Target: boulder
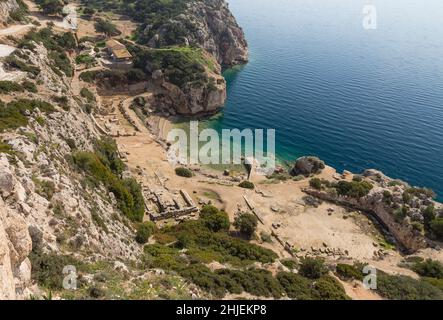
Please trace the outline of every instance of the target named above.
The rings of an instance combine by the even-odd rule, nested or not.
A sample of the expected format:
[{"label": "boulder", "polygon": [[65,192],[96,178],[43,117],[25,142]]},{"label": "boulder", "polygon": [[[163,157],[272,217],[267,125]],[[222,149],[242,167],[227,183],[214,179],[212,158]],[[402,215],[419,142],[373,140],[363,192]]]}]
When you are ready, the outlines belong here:
[{"label": "boulder", "polygon": [[291,175],[296,176],[301,175],[308,176],[312,174],[317,174],[321,172],[325,167],[325,163],[317,157],[309,156],[305,157],[302,157],[297,159],[291,171]]}]

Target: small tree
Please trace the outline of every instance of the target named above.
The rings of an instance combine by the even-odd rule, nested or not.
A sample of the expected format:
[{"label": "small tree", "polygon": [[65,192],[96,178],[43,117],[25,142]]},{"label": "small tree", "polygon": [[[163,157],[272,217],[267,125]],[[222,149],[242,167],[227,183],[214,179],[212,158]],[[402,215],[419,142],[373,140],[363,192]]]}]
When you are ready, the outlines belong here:
[{"label": "small tree", "polygon": [[152,221],[148,221],[139,225],[137,231],[136,236],[136,240],[138,243],[143,244],[147,243],[150,237],[155,230],[155,225]]},{"label": "small tree", "polygon": [[299,274],[305,277],[312,279],[317,279],[324,275],[328,272],[328,270],[324,263],[324,260],[320,258],[316,258],[306,257],[301,260],[301,266],[300,264]]},{"label": "small tree", "polygon": [[320,190],[322,186],[322,183],[320,179],[318,178],[314,178],[310,180],[310,183],[309,181],[311,187],[315,189]]},{"label": "small tree", "polygon": [[218,210],[215,206],[207,205],[202,208],[200,215],[204,225],[209,229],[214,232],[225,231],[229,230],[230,224],[229,218],[227,214],[228,213]]},{"label": "small tree", "polygon": [[63,10],[63,6],[64,6],[62,2],[58,0],[38,0],[36,2],[41,10],[42,10],[44,14],[53,15],[61,15]]},{"label": "small tree", "polygon": [[255,215],[248,213],[243,213],[235,218],[234,225],[236,228],[238,230],[249,238],[251,238],[255,231],[257,227],[258,221],[257,217]]},{"label": "small tree", "polygon": [[190,178],[193,176],[193,172],[189,169],[184,167],[180,167],[175,169],[175,173],[179,176],[183,177]]},{"label": "small tree", "polygon": [[424,277],[428,277],[440,279],[443,279],[443,264],[438,261],[429,259],[425,261],[416,263],[413,267],[412,269],[421,276]]},{"label": "small tree", "polygon": [[443,239],[443,218],[436,218],[430,223],[430,227],[433,232],[437,237],[439,239]]},{"label": "small tree", "polygon": [[248,181],[242,181],[239,185],[239,187],[249,189],[254,189],[255,187],[255,186],[252,182]]},{"label": "small tree", "polygon": [[103,33],[107,36],[109,37],[112,36],[116,36],[120,34],[122,34],[112,22],[101,19],[95,23],[95,28],[97,32],[99,32]]}]

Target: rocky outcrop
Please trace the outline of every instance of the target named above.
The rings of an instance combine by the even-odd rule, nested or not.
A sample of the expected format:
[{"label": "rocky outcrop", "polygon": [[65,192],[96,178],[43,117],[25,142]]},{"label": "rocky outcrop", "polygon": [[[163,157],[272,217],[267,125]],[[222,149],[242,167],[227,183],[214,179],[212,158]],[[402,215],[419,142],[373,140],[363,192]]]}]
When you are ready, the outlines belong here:
[{"label": "rocky outcrop", "polygon": [[19,5],[17,4],[16,0],[5,0],[7,1],[2,0],[1,2],[0,0],[0,26],[5,25],[9,21],[10,13],[15,11],[19,9]]},{"label": "rocky outcrop", "polygon": [[9,299],[15,299],[22,296],[23,290],[30,283],[31,277],[31,271],[30,262],[27,257],[32,248],[31,238],[25,220],[13,211],[8,209],[0,197],[0,300]]},{"label": "rocky outcrop", "polygon": [[226,83],[224,78],[218,73],[208,72],[208,78],[211,79],[212,83],[199,86],[188,84],[182,88],[168,82],[157,79],[158,86],[155,87],[154,92],[155,104],[159,111],[166,115],[171,114],[189,115],[208,114],[212,114],[216,112],[224,105],[226,98]]},{"label": "rocky outcrop", "polygon": [[300,175],[307,176],[320,173],[325,167],[325,163],[323,161],[316,157],[310,156],[306,156],[308,157],[302,157],[297,159],[292,169],[291,170],[291,175],[296,176]]},{"label": "rocky outcrop", "polygon": [[[12,155],[0,153],[0,298],[29,298],[29,290],[31,266],[28,255],[32,248],[56,254],[73,254],[81,260],[93,260],[112,259],[135,260],[141,252],[141,248],[134,240],[134,231],[124,216],[120,213],[115,197],[103,187],[87,187],[84,183],[84,176],[75,170],[70,161],[73,150],[92,150],[94,141],[101,137],[89,115],[84,112],[82,106],[87,102],[73,96],[69,83],[69,79],[54,72],[46,50],[43,46],[35,44],[33,51],[26,49],[19,49],[16,57],[28,65],[38,66],[40,71],[37,76],[28,74],[28,80],[45,84],[39,88],[39,93],[26,93],[15,98],[22,98],[48,101],[55,106],[55,112],[45,113],[35,109],[28,113],[29,124],[19,129],[2,133],[1,140],[12,148]],[[53,98],[60,95],[66,99],[62,104]]]},{"label": "rocky outcrop", "polygon": [[[152,36],[148,41],[148,45],[155,47],[174,44],[199,46],[214,56],[221,65],[226,66],[231,66],[244,63],[248,61],[248,48],[243,31],[238,25],[225,0],[208,0],[204,1],[190,1],[186,10],[182,13],[171,19],[155,30],[152,30],[153,25],[147,25],[144,32]],[[180,30],[181,36],[175,37],[176,30]]]}]

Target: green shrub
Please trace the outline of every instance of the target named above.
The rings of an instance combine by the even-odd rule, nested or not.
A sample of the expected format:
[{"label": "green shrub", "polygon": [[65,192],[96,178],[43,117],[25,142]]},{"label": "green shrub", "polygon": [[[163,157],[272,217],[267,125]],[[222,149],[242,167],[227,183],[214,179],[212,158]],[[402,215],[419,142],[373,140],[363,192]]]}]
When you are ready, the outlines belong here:
[{"label": "green shrub", "polygon": [[58,14],[62,14],[63,4],[63,2],[59,0],[35,0],[36,3],[43,12],[44,13],[50,15]]},{"label": "green shrub", "polygon": [[94,95],[91,91],[86,88],[82,88],[80,92],[80,95],[88,100],[88,102],[92,102],[96,100],[95,99]]},{"label": "green shrub", "polygon": [[309,183],[311,185],[309,186],[315,189],[320,190],[321,190],[322,186],[322,183],[320,179],[318,178],[315,178],[311,179]]},{"label": "green shrub", "polygon": [[49,113],[55,111],[54,107],[50,104],[46,102],[37,100],[18,99],[6,104],[0,101],[0,132],[10,129],[16,129],[20,127],[26,126],[28,122],[27,112],[31,112],[38,108],[42,112]]},{"label": "green shrub", "polygon": [[341,280],[352,280],[354,279],[357,280],[363,280],[363,275],[362,270],[360,270],[355,266],[353,266],[348,264],[338,263],[336,269],[337,274]]},{"label": "green shrub", "polygon": [[340,279],[345,280],[353,280],[353,279],[362,281],[361,280],[363,279],[363,275],[362,270],[359,270],[356,266],[352,265],[344,264],[337,264],[336,268],[336,272]]},{"label": "green shrub", "polygon": [[324,263],[324,260],[320,258],[316,258],[306,257],[301,259],[301,264],[299,270],[299,274],[307,278],[313,279],[317,279],[321,277],[326,274],[328,270]]},{"label": "green shrub", "polygon": [[0,94],[3,94],[13,92],[21,92],[23,91],[23,87],[18,83],[11,81],[0,81]]},{"label": "green shrub", "polygon": [[107,167],[111,169],[111,171],[117,175],[121,175],[125,167],[124,163],[120,158],[118,154],[117,146],[115,142],[112,138],[108,137],[103,137],[102,139],[96,140],[94,144],[94,148],[100,159]]},{"label": "green shrub", "polygon": [[95,60],[96,59],[88,54],[81,54],[77,56],[75,60],[76,62],[76,64],[92,64]]},{"label": "green shrub", "polygon": [[73,70],[69,59],[64,50],[76,49],[76,42],[72,33],[68,32],[60,35],[53,32],[51,28],[44,28],[39,30],[33,30],[26,34],[20,43],[18,47],[34,50],[34,46],[31,42],[41,43],[48,51],[48,58],[53,61],[51,66],[53,71],[61,77],[61,71],[70,78],[73,74]]},{"label": "green shrub", "polygon": [[136,241],[140,244],[144,244],[148,242],[150,237],[153,233],[156,227],[154,223],[150,221],[148,221],[139,225],[137,229],[136,237]]},{"label": "green shrub", "polygon": [[96,71],[84,71],[86,72],[82,72],[79,77],[81,80],[90,83],[92,83],[95,79],[98,72]]},{"label": "green shrub", "polygon": [[59,290],[63,288],[63,279],[67,275],[62,272],[65,266],[72,265],[78,268],[82,266],[82,264],[71,256],[58,255],[54,253],[49,253],[47,254],[37,250],[33,250],[29,256],[32,265],[31,274],[33,280],[37,282],[39,286],[53,290]]},{"label": "green shrub", "polygon": [[122,34],[112,22],[101,19],[99,19],[94,25],[97,32],[102,33],[109,37],[112,36],[116,36]]},{"label": "green shrub", "polygon": [[33,82],[26,80],[21,84],[23,88],[29,92],[36,93],[38,92],[36,85]]},{"label": "green shrub", "polygon": [[443,292],[443,279],[432,278],[426,277],[422,277],[421,280],[426,282],[439,289]]},{"label": "green shrub", "polygon": [[249,238],[251,238],[255,231],[257,227],[258,221],[257,217],[253,214],[248,213],[245,213],[241,214],[235,218],[234,225],[236,228],[238,230]]},{"label": "green shrub", "polygon": [[179,176],[189,178],[193,176],[194,175],[192,171],[189,169],[184,167],[180,167],[175,169],[175,173]]},{"label": "green shrub", "polygon": [[248,181],[242,181],[239,185],[239,187],[247,189],[254,189],[255,187],[255,186],[252,182]]},{"label": "green shrub", "polygon": [[[231,284],[231,288],[227,288],[229,292],[236,293],[246,292],[255,296],[266,297],[272,297],[277,299],[281,297],[284,290],[277,279],[273,277],[271,272],[267,270],[251,268],[253,269],[241,270],[243,271],[226,269],[217,270],[215,274],[222,275],[231,281],[225,281],[228,283],[234,283],[235,285]],[[239,291],[238,285],[241,289]]]},{"label": "green shrub", "polygon": [[356,198],[360,198],[365,196],[372,190],[373,186],[372,184],[366,181],[354,181],[350,182],[344,181],[339,181],[335,188],[336,188],[338,194],[343,196],[347,196]]},{"label": "green shrub", "polygon": [[443,300],[443,292],[426,281],[421,280],[417,280],[407,276],[396,276],[388,275],[379,271],[377,274],[377,292],[384,297],[393,300]]},{"label": "green shrub", "polygon": [[324,300],[348,300],[350,299],[347,295],[341,283],[336,279],[329,275],[325,275],[321,277],[321,278],[314,282],[314,286],[315,292],[314,294],[317,299]]},{"label": "green shrub", "polygon": [[443,279],[443,264],[438,261],[429,259],[426,260],[421,262],[417,262],[413,267],[412,270],[418,274],[423,277],[428,277],[440,279]]},{"label": "green shrub", "polygon": [[6,63],[10,66],[17,69],[21,70],[21,71],[30,73],[36,76],[41,72],[40,68],[36,66],[30,65],[27,64],[18,59],[13,55],[9,55],[5,60]]},{"label": "green shrub", "polygon": [[289,298],[299,300],[309,300],[314,299],[313,295],[312,284],[310,280],[298,274],[291,273],[287,272],[279,272],[277,275],[277,279]]},{"label": "green shrub", "polygon": [[218,261],[222,263],[228,262],[235,265],[247,265],[253,262],[258,261],[264,263],[272,262],[278,257],[273,251],[247,242],[247,241],[230,236],[226,231],[218,232],[213,232],[207,228],[201,219],[197,221],[187,221],[173,227],[164,229],[155,234],[157,241],[164,238],[163,243],[169,243],[178,240],[177,247],[188,249],[188,253],[193,256],[196,260],[208,262],[214,261]]},{"label": "green shrub", "polygon": [[201,87],[205,85],[209,86],[210,82],[206,73],[206,68],[214,69],[214,62],[206,57],[203,51],[199,48],[185,47],[172,47],[157,49],[139,49],[138,47],[128,46],[134,57],[134,66],[139,69],[146,70],[147,65],[151,66],[152,71],[160,69],[163,73],[168,81],[181,88],[185,89],[190,86],[195,87]]},{"label": "green shrub", "polygon": [[0,140],[0,153],[12,154],[13,152],[13,151],[10,145]]},{"label": "green shrub", "polygon": [[431,229],[430,228],[431,221],[434,220],[435,216],[435,209],[433,205],[429,205],[423,212],[424,221],[424,225],[427,230]]},{"label": "green shrub", "polygon": [[140,185],[133,179],[121,179],[107,166],[101,161],[101,156],[90,152],[77,152],[73,154],[74,164],[80,169],[84,171],[94,180],[91,181],[97,184],[102,183],[116,197],[119,208],[131,221],[142,221],[144,214],[144,201]]},{"label": "green shrub", "polygon": [[438,239],[443,239],[443,218],[436,218],[430,222],[430,228],[434,234],[435,234]]},{"label": "green shrub", "polygon": [[296,269],[298,264],[296,260],[292,259],[284,259],[279,261],[281,262],[281,263],[289,269],[291,270],[295,270]]},{"label": "green shrub", "polygon": [[229,230],[230,224],[229,218],[226,212],[220,211],[215,206],[205,205],[200,212],[200,216],[203,223],[208,229],[214,232],[225,231]]}]

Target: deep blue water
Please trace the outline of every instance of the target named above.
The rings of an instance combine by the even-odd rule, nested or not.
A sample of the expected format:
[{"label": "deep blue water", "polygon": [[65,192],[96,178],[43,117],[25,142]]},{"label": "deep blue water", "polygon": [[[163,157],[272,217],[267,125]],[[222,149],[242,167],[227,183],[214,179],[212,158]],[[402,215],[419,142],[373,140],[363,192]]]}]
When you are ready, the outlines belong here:
[{"label": "deep blue water", "polygon": [[[443,198],[443,4],[440,0],[386,0],[382,1],[360,0],[230,0],[230,7],[245,32],[250,48],[250,63],[240,70],[228,70],[225,74],[228,81],[228,100],[223,112],[208,124],[214,128],[275,128],[277,156],[281,159],[291,161],[302,155],[315,155],[339,170],[361,171],[367,168],[376,168],[395,178],[400,178],[414,185],[432,188]],[[364,30],[362,26],[363,15],[362,11],[364,4],[375,4],[378,15],[377,30]]]}]

